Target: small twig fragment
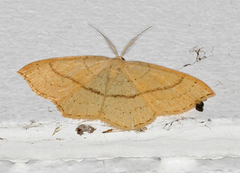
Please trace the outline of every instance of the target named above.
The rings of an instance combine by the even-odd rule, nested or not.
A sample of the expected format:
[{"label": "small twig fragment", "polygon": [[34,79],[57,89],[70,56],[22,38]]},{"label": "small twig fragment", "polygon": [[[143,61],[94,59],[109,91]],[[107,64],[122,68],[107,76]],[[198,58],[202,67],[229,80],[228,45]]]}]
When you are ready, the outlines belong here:
[{"label": "small twig fragment", "polygon": [[113,132],[113,129],[108,129],[108,130],[101,132],[104,133],[108,133]]},{"label": "small twig fragment", "polygon": [[42,126],[42,124],[40,123],[36,123],[36,121],[34,120],[29,121],[31,122],[30,125],[25,125],[22,127],[26,130],[28,130],[30,128]]},{"label": "small twig fragment", "polygon": [[[196,55],[196,60],[192,63],[187,64],[183,65],[183,67],[179,69],[179,70],[185,67],[195,64],[197,62],[199,62],[204,59],[207,58],[206,53],[206,52],[202,50],[204,48],[202,47],[199,48],[198,46],[196,46],[189,51],[191,53],[196,53],[197,57]],[[213,46],[211,53],[212,52],[214,48]]]},{"label": "small twig fragment", "polygon": [[59,125],[58,127],[56,127],[52,135],[53,136],[54,135],[61,130]]},{"label": "small twig fragment", "polygon": [[183,117],[179,118],[168,123],[167,122],[163,128],[164,129],[168,130],[169,131],[170,130],[172,125],[177,122],[181,122],[179,121],[187,119],[192,119],[192,120],[196,118],[190,117]]}]

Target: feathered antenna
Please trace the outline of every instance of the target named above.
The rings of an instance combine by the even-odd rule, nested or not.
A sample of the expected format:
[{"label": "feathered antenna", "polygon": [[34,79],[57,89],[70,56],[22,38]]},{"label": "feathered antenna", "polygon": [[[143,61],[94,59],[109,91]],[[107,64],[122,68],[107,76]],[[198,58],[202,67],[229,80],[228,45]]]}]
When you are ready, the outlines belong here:
[{"label": "feathered antenna", "polygon": [[[118,53],[115,47],[109,39],[99,30],[95,27],[93,25],[89,24],[89,25],[98,31],[106,40],[116,56],[117,57],[119,57]],[[120,57],[122,58],[126,51],[135,40],[141,35],[152,27],[153,26],[151,26],[147,28],[140,33],[136,36],[127,44],[122,52]]]},{"label": "feathered antenna", "polygon": [[140,33],[131,40],[125,47],[121,54],[121,56],[122,58],[124,54],[131,44],[141,35],[145,32],[153,26],[151,26],[147,28]]},{"label": "feathered antenna", "polygon": [[98,31],[106,40],[113,51],[117,58],[119,56],[117,51],[115,47],[109,39],[99,30],[95,27],[93,25],[89,24],[89,25]]}]

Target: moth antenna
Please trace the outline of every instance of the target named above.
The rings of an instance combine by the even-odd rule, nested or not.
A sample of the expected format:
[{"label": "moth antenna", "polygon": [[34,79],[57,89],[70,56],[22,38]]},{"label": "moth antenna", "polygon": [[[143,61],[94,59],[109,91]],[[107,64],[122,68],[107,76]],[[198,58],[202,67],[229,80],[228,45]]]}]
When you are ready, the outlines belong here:
[{"label": "moth antenna", "polygon": [[99,32],[105,39],[108,43],[111,48],[116,56],[117,57],[118,57],[118,53],[116,49],[110,40],[99,30],[95,27],[93,25],[89,24],[89,25]]},{"label": "moth antenna", "polygon": [[136,36],[127,44],[122,52],[120,57],[124,57],[122,56],[124,55],[126,51],[135,40],[141,35],[152,27],[153,26],[151,26],[147,28],[140,33]]}]

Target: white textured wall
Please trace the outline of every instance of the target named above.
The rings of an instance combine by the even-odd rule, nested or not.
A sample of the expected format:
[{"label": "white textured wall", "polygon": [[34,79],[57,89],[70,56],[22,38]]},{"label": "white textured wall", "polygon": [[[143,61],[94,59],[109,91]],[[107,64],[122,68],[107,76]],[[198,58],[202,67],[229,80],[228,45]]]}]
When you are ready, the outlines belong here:
[{"label": "white textured wall", "polygon": [[[42,1],[36,0],[1,0],[0,5],[0,172],[90,172],[139,172],[228,172],[240,172],[240,148],[240,115],[239,111],[240,95],[240,2],[232,0],[221,1],[155,0],[138,1],[84,0],[75,1],[55,0]],[[124,56],[125,60],[139,60],[164,66],[174,69],[180,69],[183,65],[195,62],[196,54],[188,52],[197,45],[206,53],[207,58],[193,65],[181,69],[180,71],[188,73],[204,81],[215,91],[216,96],[205,101],[205,109],[202,113],[192,110],[182,115],[189,118],[173,123],[170,130],[163,129],[165,124],[177,119],[182,116],[159,117],[155,122],[148,126],[148,130],[144,133],[128,132],[101,133],[110,128],[100,122],[87,122],[98,129],[92,134],[77,135],[75,129],[81,121],[64,118],[51,102],[40,97],[31,91],[27,84],[16,72],[25,65],[33,61],[54,57],[58,57],[78,55],[102,55],[114,58],[114,55],[102,37],[92,28],[88,24],[94,25],[110,38],[120,53],[129,40],[148,26],[154,25],[149,31],[143,34]],[[56,127],[60,127],[60,131],[54,135],[52,135]]]}]

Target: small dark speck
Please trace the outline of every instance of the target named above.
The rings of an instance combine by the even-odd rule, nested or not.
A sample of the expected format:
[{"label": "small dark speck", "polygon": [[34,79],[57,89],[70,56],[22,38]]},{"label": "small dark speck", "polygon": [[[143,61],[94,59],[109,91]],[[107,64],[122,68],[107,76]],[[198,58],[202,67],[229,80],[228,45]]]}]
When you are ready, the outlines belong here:
[{"label": "small dark speck", "polygon": [[201,102],[197,104],[196,105],[196,110],[200,111],[201,113],[203,110],[204,104],[205,103]]},{"label": "small dark speck", "polygon": [[77,134],[82,135],[83,135],[84,132],[93,133],[96,129],[89,125],[82,124],[80,125],[76,128]]}]

